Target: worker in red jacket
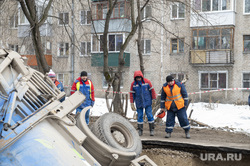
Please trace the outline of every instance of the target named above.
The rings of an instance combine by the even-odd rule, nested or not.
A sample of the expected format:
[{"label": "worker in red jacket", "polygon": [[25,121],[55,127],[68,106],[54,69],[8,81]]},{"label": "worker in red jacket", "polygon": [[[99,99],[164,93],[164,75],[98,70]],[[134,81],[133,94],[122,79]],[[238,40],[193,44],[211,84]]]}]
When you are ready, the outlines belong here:
[{"label": "worker in red jacket", "polygon": [[[71,89],[71,93],[72,95],[75,91],[79,91],[82,92],[85,96],[86,97],[84,101],[76,110],[76,115],[79,111],[79,114],[82,110],[84,108],[88,106],[92,106],[93,107],[95,102],[94,91],[94,86],[92,82],[87,77],[87,73],[86,71],[82,71],[79,78],[77,78],[75,82],[73,84]],[[89,114],[90,110],[88,110],[85,115],[86,123],[89,124]]]}]

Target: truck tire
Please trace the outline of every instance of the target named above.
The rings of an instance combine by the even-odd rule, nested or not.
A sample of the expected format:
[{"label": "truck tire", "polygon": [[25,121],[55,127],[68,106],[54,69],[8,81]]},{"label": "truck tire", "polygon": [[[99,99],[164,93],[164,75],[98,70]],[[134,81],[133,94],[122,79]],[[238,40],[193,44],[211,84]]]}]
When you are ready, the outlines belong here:
[{"label": "truck tire", "polygon": [[130,122],[126,119],[120,115],[115,113],[107,113],[103,115],[93,124],[91,128],[92,132],[102,141],[112,147],[118,149],[122,151],[131,152],[136,152],[136,155],[139,156],[142,150],[142,144],[139,136],[136,130]]}]

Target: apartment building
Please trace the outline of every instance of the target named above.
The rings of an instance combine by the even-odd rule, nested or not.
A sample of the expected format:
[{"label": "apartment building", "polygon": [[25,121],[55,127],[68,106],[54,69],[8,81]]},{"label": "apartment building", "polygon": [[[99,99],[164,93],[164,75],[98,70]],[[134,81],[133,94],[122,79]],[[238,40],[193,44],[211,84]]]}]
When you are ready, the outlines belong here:
[{"label": "apartment building", "polygon": [[[235,88],[250,88],[250,29],[248,28],[250,24],[250,0],[190,0],[188,4],[178,2],[160,1],[150,1],[141,13],[143,22],[142,39],[141,43],[145,69],[145,77],[151,80],[158,93],[167,75],[171,74],[176,78],[180,80],[187,78],[186,87],[188,92],[200,92],[214,90],[219,92],[191,94],[190,97],[194,102],[198,101],[231,103],[240,102],[246,102],[250,90],[223,91],[220,89]],[[100,90],[106,90],[107,85],[103,75],[103,49],[101,44],[104,28],[105,20],[108,9],[108,2],[104,0],[93,0],[90,4],[86,1],[72,1],[70,4],[63,0],[57,0],[53,2],[53,6],[50,14],[54,17],[50,17],[41,29],[43,36],[43,40],[45,51],[52,54],[52,59],[53,63],[52,68],[57,74],[59,80],[62,81],[68,95],[72,81],[78,77],[80,72],[84,70],[88,72],[89,78],[93,81],[96,91],[97,97],[104,97],[104,93]],[[113,72],[117,70],[120,45],[124,42],[131,29],[130,4],[130,0],[119,0],[112,14],[109,29],[108,39],[109,51],[109,65]],[[8,43],[8,47],[17,51],[23,54],[32,54],[31,40],[29,36],[29,25],[24,23],[26,23],[19,6],[16,2],[16,6],[11,5],[14,14],[6,13],[4,19],[10,22],[9,26],[1,24],[1,46],[4,47]],[[137,42],[137,35],[136,33],[124,53],[125,61],[121,91],[128,92],[133,78],[133,72],[140,69]],[[15,13],[17,17],[12,19]]]}]

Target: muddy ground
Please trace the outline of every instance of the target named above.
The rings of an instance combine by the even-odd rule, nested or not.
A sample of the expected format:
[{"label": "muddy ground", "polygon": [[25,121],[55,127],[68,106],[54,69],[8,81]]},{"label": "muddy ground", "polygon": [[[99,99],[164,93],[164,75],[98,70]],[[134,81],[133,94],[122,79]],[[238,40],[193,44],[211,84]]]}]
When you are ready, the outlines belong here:
[{"label": "muddy ground", "polygon": [[[242,153],[243,151],[238,150],[226,149],[220,148],[222,149],[204,148],[194,148],[178,146],[160,145],[144,145],[147,144],[143,141],[143,151],[141,155],[145,154],[151,158],[157,165],[162,166],[168,165],[173,166],[230,166],[228,165],[237,166],[250,166],[250,151]],[[171,136],[172,137],[167,140],[172,141],[184,142],[193,143],[197,142],[205,144],[216,144],[224,146],[232,145],[242,145],[250,148],[250,136],[243,133],[234,132],[230,129],[218,129],[206,127],[207,128],[201,128],[193,127],[190,131],[191,139],[186,139],[183,129],[177,126],[176,126]],[[149,137],[148,124],[144,124],[144,133],[141,140],[151,139],[160,140],[165,139],[165,124],[161,123],[156,123],[155,128],[155,136]],[[208,160],[208,155],[216,155],[211,157],[209,162]],[[227,159],[227,155],[233,155],[233,157]],[[137,128],[137,124],[133,122],[134,127]]]},{"label": "muddy ground", "polygon": [[[165,123],[157,122],[155,125],[155,136],[149,136],[149,127],[147,123],[144,124],[143,136],[141,136],[142,141],[143,145],[143,150],[141,155],[147,155],[151,159],[159,166],[226,166],[250,166],[250,136],[245,133],[235,132],[231,129],[227,128],[221,128],[199,127],[195,126],[191,127],[190,131],[191,139],[186,139],[185,136],[184,130],[176,124],[173,133],[169,139],[165,138]],[[205,144],[218,145],[223,147],[214,149],[212,145],[207,147],[201,146],[196,147],[188,146],[186,148],[185,143],[189,144],[193,144],[197,143],[207,145]],[[243,147],[244,151],[232,149],[223,148],[229,146],[236,146]],[[137,122],[131,122],[132,125],[137,129]],[[171,142],[177,142],[184,143],[184,145],[177,145]],[[90,119],[90,123],[93,123],[96,119],[96,117]],[[165,144],[159,143],[165,140],[166,139],[169,143]],[[227,158],[228,155],[233,155],[232,159],[231,157]],[[208,159],[210,154],[215,156],[211,156],[210,160]],[[149,144],[146,140],[151,140]]]}]

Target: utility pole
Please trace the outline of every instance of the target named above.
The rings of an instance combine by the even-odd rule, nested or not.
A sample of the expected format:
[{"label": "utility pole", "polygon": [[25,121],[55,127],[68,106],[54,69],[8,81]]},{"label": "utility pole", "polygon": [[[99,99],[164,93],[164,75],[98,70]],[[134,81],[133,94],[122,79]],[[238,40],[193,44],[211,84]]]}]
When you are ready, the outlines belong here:
[{"label": "utility pole", "polygon": [[72,34],[71,39],[72,37],[71,50],[71,85],[73,84],[74,80],[74,76],[75,68],[74,63],[75,65],[74,61],[75,51],[75,40],[74,25],[74,0],[72,0],[71,13],[71,18],[72,30]]}]

